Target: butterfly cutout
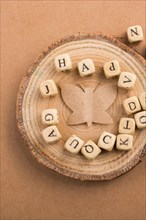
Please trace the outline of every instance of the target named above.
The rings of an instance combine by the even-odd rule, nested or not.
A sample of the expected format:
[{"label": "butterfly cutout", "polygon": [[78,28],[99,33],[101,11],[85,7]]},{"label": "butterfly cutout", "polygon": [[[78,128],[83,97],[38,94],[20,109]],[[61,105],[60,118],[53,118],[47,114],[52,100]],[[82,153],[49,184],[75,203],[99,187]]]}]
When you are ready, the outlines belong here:
[{"label": "butterfly cutout", "polygon": [[95,89],[87,87],[88,88],[84,88],[81,86],[82,88],[78,87],[79,86],[68,84],[66,84],[61,86],[60,85],[62,97],[65,103],[68,107],[73,113],[68,117],[67,124],[70,125],[76,125],[84,123],[87,123],[88,126],[91,126],[93,122],[96,123],[102,124],[106,124],[113,123],[113,121],[111,117],[106,111],[112,104],[115,100],[117,95],[117,89],[116,85],[109,85],[101,86]]}]

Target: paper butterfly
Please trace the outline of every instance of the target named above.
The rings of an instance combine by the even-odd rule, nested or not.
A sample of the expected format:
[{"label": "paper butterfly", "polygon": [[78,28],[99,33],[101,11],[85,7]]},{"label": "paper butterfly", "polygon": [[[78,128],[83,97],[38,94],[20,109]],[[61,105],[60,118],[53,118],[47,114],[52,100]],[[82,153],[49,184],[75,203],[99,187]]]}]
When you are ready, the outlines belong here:
[{"label": "paper butterfly", "polygon": [[65,103],[68,107],[73,113],[69,116],[67,123],[69,125],[76,125],[84,123],[87,123],[88,126],[91,126],[93,122],[94,123],[106,124],[113,123],[113,121],[109,114],[106,111],[112,104],[115,100],[117,95],[117,87],[114,85],[109,85],[101,86],[94,90],[93,88],[81,88],[77,86],[69,84],[64,84],[66,85],[61,86],[61,91],[62,97]]}]

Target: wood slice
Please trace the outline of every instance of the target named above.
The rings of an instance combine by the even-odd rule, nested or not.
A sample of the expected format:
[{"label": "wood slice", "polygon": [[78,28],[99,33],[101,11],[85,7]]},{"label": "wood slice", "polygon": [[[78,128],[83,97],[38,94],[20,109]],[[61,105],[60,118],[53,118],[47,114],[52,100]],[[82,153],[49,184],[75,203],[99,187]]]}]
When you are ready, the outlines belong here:
[{"label": "wood slice", "polygon": [[[17,101],[17,109],[16,113],[19,129],[29,148],[33,156],[42,164],[64,175],[83,180],[108,180],[116,177],[128,171],[141,161],[141,159],[146,152],[145,135],[145,130],[136,129],[136,132],[134,136],[134,144],[133,149],[127,152],[125,151],[119,151],[116,149],[110,152],[103,151],[95,160],[91,161],[87,160],[80,152],[78,155],[73,155],[64,149],[64,142],[73,134],[75,134],[86,141],[90,139],[96,142],[103,131],[107,131],[118,135],[118,126],[120,118],[126,115],[122,105],[123,100],[130,96],[137,95],[144,91],[145,77],[145,60],[139,55],[137,53],[113,38],[101,35],[92,34],[82,35],[78,34],[70,36],[55,43],[50,46],[42,53],[34,64],[32,68],[30,68],[27,75],[23,79],[21,83]],[[117,86],[118,78],[110,79],[106,79],[103,72],[103,64],[110,60],[118,60],[122,71],[134,72],[137,76],[137,81],[134,89],[128,91],[118,88],[117,98],[111,107],[107,111],[114,121],[113,124],[102,125],[97,123],[89,127],[85,124],[71,126],[67,124],[67,119],[70,114],[70,110],[63,101],[60,90],[58,95],[52,98],[46,99],[41,96],[39,89],[40,83],[47,79],[53,79],[58,85],[67,83],[75,85],[80,84],[90,87],[112,83]],[[62,138],[57,143],[48,145],[45,142],[42,137],[41,132],[45,127],[41,121],[41,112],[47,108],[56,108],[59,112],[60,121],[58,125],[58,128],[62,135]],[[54,59],[58,54],[67,53],[70,55],[73,65],[73,67],[71,71],[67,73],[58,73],[55,68]],[[96,67],[96,71],[93,75],[81,78],[77,69],[77,62],[85,58],[90,58],[93,60]]]}]

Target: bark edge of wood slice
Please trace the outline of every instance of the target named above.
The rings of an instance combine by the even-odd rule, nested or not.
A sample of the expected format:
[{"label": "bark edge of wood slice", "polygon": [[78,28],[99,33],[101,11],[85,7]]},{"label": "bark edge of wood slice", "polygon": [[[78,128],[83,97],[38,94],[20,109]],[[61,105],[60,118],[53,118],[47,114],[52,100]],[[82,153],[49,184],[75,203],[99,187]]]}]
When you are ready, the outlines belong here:
[{"label": "bark edge of wood slice", "polygon": [[[68,112],[65,108],[60,96],[60,101],[56,99],[52,101],[41,101],[41,98],[38,89],[40,82],[47,78],[49,73],[50,79],[55,77],[55,81],[60,82],[60,76],[67,82],[70,81],[74,83],[79,79],[76,73],[76,65],[78,60],[88,56],[95,61],[95,65],[100,67],[97,71],[100,75],[102,63],[106,60],[116,58],[121,61],[121,65],[123,69],[133,70],[136,74],[138,79],[138,83],[134,91],[124,92],[120,90],[119,94],[123,97],[133,96],[133,94],[137,95],[144,90],[145,71],[146,65],[145,60],[138,54],[136,52],[114,38],[100,34],[75,34],[62,39],[54,43],[45,50],[37,59],[22,80],[20,86],[16,106],[16,117],[19,130],[29,149],[32,154],[37,160],[38,162],[55,171],[69,177],[82,180],[110,180],[125,173],[131,169],[141,161],[146,152],[145,133],[144,129],[142,130],[137,130],[135,135],[134,142],[135,142],[133,150],[126,152],[120,152],[116,150],[112,152],[105,152],[98,157],[93,161],[89,161],[82,156],[84,155],[72,155],[64,150],[63,145],[65,140],[72,134],[74,129],[66,127],[65,122]],[[60,106],[63,115],[61,119],[60,130],[62,130],[64,139],[48,147],[44,143],[40,134],[43,125],[41,125],[40,116],[41,111],[49,105],[50,107]],[[71,80],[69,75],[64,75],[70,73],[55,73],[55,68],[53,65],[53,59],[56,54],[68,52],[71,53],[73,61],[73,75],[71,71]],[[82,129],[76,129],[76,131],[82,134],[81,136],[86,139],[87,134],[84,134],[83,130],[87,127],[82,125]],[[116,116],[117,108],[109,111],[118,122],[120,115]],[[98,124],[94,131],[100,130],[98,136],[100,135],[104,128],[100,128]],[[119,96],[118,102],[120,107],[122,100]],[[90,81],[95,81],[97,79],[95,75]],[[104,82],[102,75],[98,82]],[[95,132],[94,132],[92,139],[96,141]],[[113,79],[113,83],[117,82],[117,79]],[[111,134],[115,130],[112,128]],[[122,109],[119,114],[124,112]],[[98,54],[100,50],[102,55]],[[126,115],[121,115],[122,117]]]}]

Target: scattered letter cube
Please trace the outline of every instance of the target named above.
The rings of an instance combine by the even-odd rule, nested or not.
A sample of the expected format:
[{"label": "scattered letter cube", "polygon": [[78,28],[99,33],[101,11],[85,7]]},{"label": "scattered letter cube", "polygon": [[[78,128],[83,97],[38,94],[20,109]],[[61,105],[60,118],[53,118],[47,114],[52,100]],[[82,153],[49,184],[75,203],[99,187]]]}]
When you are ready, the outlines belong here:
[{"label": "scattered letter cube", "polygon": [[116,136],[114,134],[107,132],[103,132],[100,137],[98,142],[98,146],[103,149],[109,151],[111,151],[113,148],[116,140]]},{"label": "scattered letter cube", "polygon": [[122,72],[120,75],[118,83],[118,86],[126,89],[133,89],[136,81],[136,75],[133,74],[129,72]]},{"label": "scattered letter cube", "polygon": [[105,63],[103,68],[104,70],[105,75],[108,79],[109,78],[119,75],[121,71],[120,69],[120,65],[119,65],[118,61],[114,60],[113,61],[107,62]]},{"label": "scattered letter cube", "polygon": [[84,141],[75,135],[72,135],[66,142],[64,148],[65,146],[65,150],[66,149],[70,152],[74,154],[78,154],[84,143]]},{"label": "scattered letter cube", "polygon": [[56,85],[54,81],[52,80],[45,80],[47,81],[43,81],[40,86],[40,91],[43,97],[47,97],[56,95],[58,92],[57,86]]},{"label": "scattered letter cube", "polygon": [[42,135],[46,143],[52,143],[58,141],[61,137],[61,135],[59,131],[55,125],[51,125],[53,126],[50,126],[46,128],[42,131]]},{"label": "scattered letter cube", "polygon": [[140,94],[139,99],[141,105],[144,111],[145,109],[146,111],[146,92],[144,92]]},{"label": "scattered letter cube", "polygon": [[101,150],[93,141],[89,140],[89,141],[85,143],[86,144],[82,147],[81,151],[82,153],[87,159],[92,160],[96,158],[99,154],[101,151]]},{"label": "scattered letter cube", "polygon": [[95,67],[93,61],[90,59],[83,59],[85,60],[80,60],[82,61],[78,62],[78,69],[81,77],[88,75],[89,75],[95,72]]},{"label": "scattered letter cube", "polygon": [[136,26],[132,26],[128,28],[127,33],[128,39],[130,43],[140,41],[144,40],[143,39],[143,32],[141,26],[137,25]]},{"label": "scattered letter cube", "polygon": [[146,128],[146,111],[142,111],[140,112],[135,114],[134,116],[136,123],[137,127],[141,129],[144,128]]},{"label": "scattered letter cube", "polygon": [[130,150],[133,146],[133,136],[132,135],[124,134],[119,134],[118,136],[117,134],[117,139],[116,148],[119,150]]},{"label": "scattered letter cube", "polygon": [[126,118],[121,118],[119,125],[119,133],[124,134],[134,134],[135,132],[135,120],[132,118],[128,118],[124,117]]},{"label": "scattered letter cube", "polygon": [[58,124],[59,122],[58,117],[58,113],[57,109],[47,109],[43,111],[42,114],[42,123],[45,125],[49,125]]},{"label": "scattered letter cube", "polygon": [[60,72],[70,70],[72,68],[72,64],[69,54],[62,54],[55,57],[55,66],[57,71]]},{"label": "scattered letter cube", "polygon": [[124,108],[127,114],[129,115],[133,113],[137,112],[141,110],[141,108],[138,98],[136,96],[132,96],[132,97],[125,99],[123,103]]}]

